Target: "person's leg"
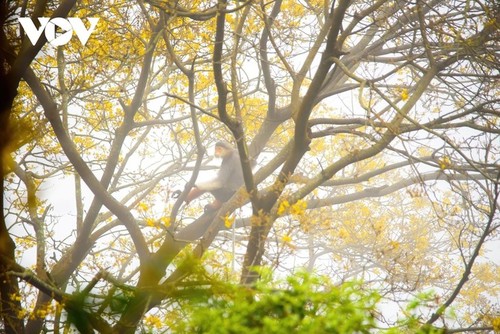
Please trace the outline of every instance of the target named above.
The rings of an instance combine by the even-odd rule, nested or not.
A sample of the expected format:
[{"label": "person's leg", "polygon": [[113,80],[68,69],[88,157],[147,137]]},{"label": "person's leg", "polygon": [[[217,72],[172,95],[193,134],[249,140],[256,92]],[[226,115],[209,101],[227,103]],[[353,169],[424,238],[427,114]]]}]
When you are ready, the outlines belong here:
[{"label": "person's leg", "polygon": [[202,190],[196,187],[193,187],[190,191],[186,198],[186,203],[188,203],[200,196],[206,192],[205,190]]},{"label": "person's leg", "polygon": [[223,203],[219,200],[215,199],[212,203],[207,204],[204,208],[204,210],[205,212],[210,211],[215,211],[221,208],[221,207]]}]

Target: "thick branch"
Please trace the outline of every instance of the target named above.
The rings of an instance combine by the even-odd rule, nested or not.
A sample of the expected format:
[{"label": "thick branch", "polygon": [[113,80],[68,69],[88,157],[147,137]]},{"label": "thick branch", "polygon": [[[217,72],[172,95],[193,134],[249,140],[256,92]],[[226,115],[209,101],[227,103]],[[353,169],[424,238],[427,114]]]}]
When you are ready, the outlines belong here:
[{"label": "thick branch", "polygon": [[37,77],[30,69],[26,71],[25,78],[40,102],[45,111],[45,115],[50,122],[59,141],[66,155],[82,178],[91,190],[105,206],[117,216],[127,228],[135,244],[141,262],[146,263],[149,256],[149,253],[146,242],[140,230],[137,226],[134,218],[128,210],[108,193],[89,168],[78,152],[65,130],[57,111],[57,106],[49,95],[43,88]]}]

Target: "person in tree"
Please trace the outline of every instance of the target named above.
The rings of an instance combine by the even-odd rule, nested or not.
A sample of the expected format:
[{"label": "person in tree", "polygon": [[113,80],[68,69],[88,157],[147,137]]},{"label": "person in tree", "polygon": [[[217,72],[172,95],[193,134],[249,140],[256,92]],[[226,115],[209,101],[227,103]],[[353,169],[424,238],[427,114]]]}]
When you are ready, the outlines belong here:
[{"label": "person in tree", "polygon": [[211,211],[219,209],[223,203],[229,200],[234,194],[244,183],[243,174],[239,155],[236,149],[230,144],[224,141],[218,141],[215,146],[215,157],[223,159],[221,165],[216,177],[213,179],[203,182],[196,183],[187,196],[185,201],[188,203],[207,192],[211,193],[214,197],[214,201],[205,207],[205,211]]}]

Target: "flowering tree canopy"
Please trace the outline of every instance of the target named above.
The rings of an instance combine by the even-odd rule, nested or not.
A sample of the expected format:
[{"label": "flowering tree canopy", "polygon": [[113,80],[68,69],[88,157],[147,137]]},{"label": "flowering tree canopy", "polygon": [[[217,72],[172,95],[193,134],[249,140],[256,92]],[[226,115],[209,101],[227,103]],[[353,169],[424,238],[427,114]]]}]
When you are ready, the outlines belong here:
[{"label": "flowering tree canopy", "polygon": [[[192,296],[211,296],[227,308],[233,303],[215,296],[221,281],[251,288],[261,283],[263,270],[277,280],[303,270],[327,278],[332,285],[355,280],[361,289],[378,292],[379,306],[369,311],[370,323],[388,329],[400,326],[415,298],[425,301],[412,309],[413,327],[457,332],[499,329],[500,260],[493,250],[499,246],[500,143],[499,46],[500,10],[490,1],[281,0],[107,1],[35,1],[2,1],[0,130],[3,213],[0,223],[0,291],[3,328],[8,333],[60,332],[73,326],[83,333],[133,333],[139,330],[168,332],[191,315],[187,308]],[[197,180],[210,178],[221,162],[211,158],[216,141],[230,141],[238,151],[245,185],[217,211],[203,212],[208,196],[187,204],[183,201]],[[91,33],[85,43],[74,33],[64,46],[49,41],[37,18],[78,18]],[[34,46],[18,20],[29,16],[40,35]]]}]

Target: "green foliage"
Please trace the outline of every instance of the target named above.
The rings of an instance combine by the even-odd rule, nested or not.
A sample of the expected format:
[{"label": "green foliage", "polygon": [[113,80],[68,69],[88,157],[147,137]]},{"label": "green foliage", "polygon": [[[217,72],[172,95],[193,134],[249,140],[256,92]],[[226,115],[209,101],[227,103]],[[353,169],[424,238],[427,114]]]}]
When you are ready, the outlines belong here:
[{"label": "green foliage", "polygon": [[109,302],[109,306],[111,313],[116,314],[118,314],[124,311],[128,303],[131,301],[132,297],[131,293],[124,291],[120,291],[120,292],[112,296]]},{"label": "green foliage", "polygon": [[299,273],[281,282],[271,282],[269,276],[264,275],[264,279],[253,288],[226,284],[214,295],[198,303],[188,306],[190,315],[186,321],[179,323],[175,331],[179,333],[339,333],[367,333],[375,327],[374,311],[379,298],[376,292],[363,290],[360,284],[352,282],[334,286],[327,278],[310,275],[306,273]]}]

